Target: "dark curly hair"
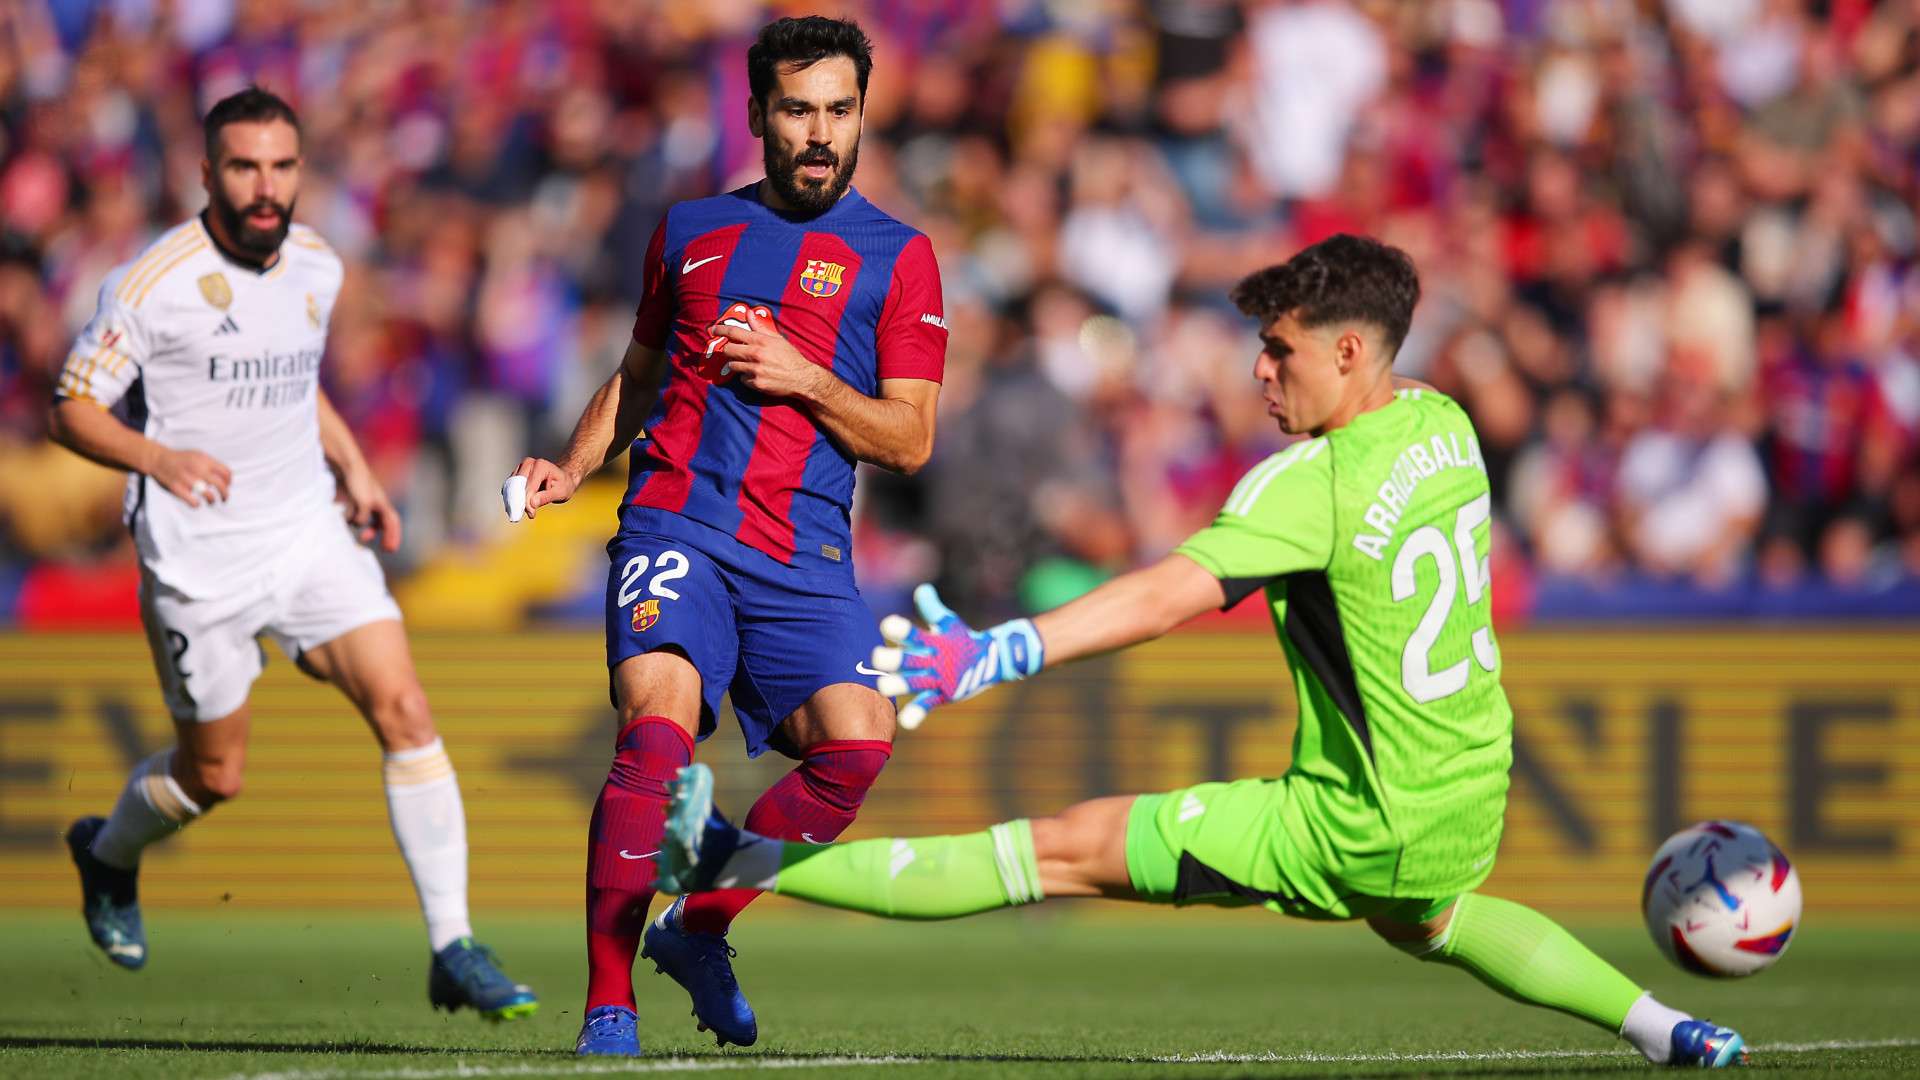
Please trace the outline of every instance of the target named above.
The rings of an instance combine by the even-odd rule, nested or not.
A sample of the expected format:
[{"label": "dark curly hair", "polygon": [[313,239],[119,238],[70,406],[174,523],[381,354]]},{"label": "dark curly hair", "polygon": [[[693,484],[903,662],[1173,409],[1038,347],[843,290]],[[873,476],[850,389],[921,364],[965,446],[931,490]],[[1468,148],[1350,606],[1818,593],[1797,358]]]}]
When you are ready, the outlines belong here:
[{"label": "dark curly hair", "polygon": [[1346,321],[1361,321],[1377,327],[1384,332],[1387,357],[1393,356],[1405,338],[1421,291],[1415,266],[1406,252],[1367,237],[1339,233],[1301,250],[1285,263],[1260,270],[1242,279],[1231,291],[1230,298],[1243,314],[1260,321],[1262,328],[1290,312],[1303,327],[1311,328]]},{"label": "dark curly hair", "polygon": [[775,84],[775,65],[782,62],[797,62],[803,67],[833,56],[846,56],[854,63],[859,93],[864,103],[872,64],[870,40],[855,21],[816,16],[782,18],[763,27],[747,55],[748,78],[754,99],[764,105]]},{"label": "dark curly hair", "polygon": [[279,120],[288,123],[299,134],[300,123],[294,110],[287,102],[271,92],[256,86],[250,86],[217,102],[207,113],[203,123],[206,156],[209,161],[218,161],[219,133],[225,126],[235,123],[258,123]]}]

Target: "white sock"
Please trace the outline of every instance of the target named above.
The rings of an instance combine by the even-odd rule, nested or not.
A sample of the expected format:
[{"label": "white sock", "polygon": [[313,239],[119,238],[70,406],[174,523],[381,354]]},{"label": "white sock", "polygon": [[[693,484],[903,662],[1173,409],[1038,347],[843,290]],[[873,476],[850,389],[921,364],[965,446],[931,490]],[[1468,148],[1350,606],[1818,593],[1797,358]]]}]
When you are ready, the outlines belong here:
[{"label": "white sock", "polygon": [[170,749],[152,755],[134,768],[105,825],[96,836],[91,847],[92,854],[106,864],[125,870],[135,869],[146,846],[178,830],[203,812],[169,773],[174,752]]},{"label": "white sock", "polygon": [[1681,1022],[1692,1019],[1690,1015],[1663,1005],[1648,993],[1642,995],[1631,1007],[1619,1033],[1637,1048],[1650,1062],[1663,1065],[1671,1059],[1671,1036],[1674,1027]]},{"label": "white sock", "polygon": [[463,806],[455,773],[440,738],[426,746],[385,754],[383,769],[390,818],[395,838],[412,877],[426,921],[432,950],[436,952],[459,938],[471,935],[467,897],[467,848]]}]

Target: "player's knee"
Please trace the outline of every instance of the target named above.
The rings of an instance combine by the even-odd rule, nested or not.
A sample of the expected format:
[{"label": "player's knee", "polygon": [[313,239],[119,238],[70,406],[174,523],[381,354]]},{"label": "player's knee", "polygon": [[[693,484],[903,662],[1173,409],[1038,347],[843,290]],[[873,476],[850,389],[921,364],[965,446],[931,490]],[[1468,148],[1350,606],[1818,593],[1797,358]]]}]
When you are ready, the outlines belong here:
[{"label": "player's knee", "polygon": [[1072,807],[1056,815],[1030,819],[1035,859],[1048,896],[1120,895],[1129,887],[1124,854],[1126,820],[1124,800],[1101,799]]},{"label": "player's knee", "polygon": [[1070,867],[1083,859],[1085,848],[1081,829],[1067,812],[1045,817],[1037,817],[1030,820],[1036,860],[1044,866]]},{"label": "player's knee", "polygon": [[780,731],[796,751],[803,754],[822,744],[852,741],[893,743],[897,732],[896,711],[892,702],[866,687],[854,684],[840,683],[820,689],[782,723]]},{"label": "player's knee", "polygon": [[1044,894],[1053,898],[1098,896],[1107,892],[1111,883],[1103,881],[1096,853],[1090,849],[1074,846],[1071,831],[1045,831],[1046,841],[1042,840],[1043,830],[1041,821],[1036,819],[1033,823],[1035,836],[1035,862]]},{"label": "player's knee", "polygon": [[690,711],[690,715],[683,715],[683,710],[664,707],[655,701],[642,700],[623,704],[617,710],[619,729],[623,731],[637,720],[650,717],[663,717],[696,737],[699,730],[699,712],[697,708]]},{"label": "player's knee", "polygon": [[429,704],[423,689],[414,684],[381,691],[369,702],[370,718],[384,749],[394,751],[423,746],[431,742],[436,734]]},{"label": "player's knee", "polygon": [[238,798],[243,786],[244,769],[238,760],[221,759],[217,760],[189,762],[184,768],[176,768],[176,779],[189,796],[202,810],[209,809],[215,804]]},{"label": "player's knee", "polygon": [[1446,946],[1452,908],[1448,907],[1437,915],[1426,919],[1413,921],[1389,916],[1374,916],[1365,920],[1370,929],[1394,948],[1420,959],[1438,959]]},{"label": "player's knee", "polygon": [[875,693],[862,696],[864,707],[854,710],[850,717],[851,722],[842,738],[893,743],[897,733],[896,708],[891,701]]}]

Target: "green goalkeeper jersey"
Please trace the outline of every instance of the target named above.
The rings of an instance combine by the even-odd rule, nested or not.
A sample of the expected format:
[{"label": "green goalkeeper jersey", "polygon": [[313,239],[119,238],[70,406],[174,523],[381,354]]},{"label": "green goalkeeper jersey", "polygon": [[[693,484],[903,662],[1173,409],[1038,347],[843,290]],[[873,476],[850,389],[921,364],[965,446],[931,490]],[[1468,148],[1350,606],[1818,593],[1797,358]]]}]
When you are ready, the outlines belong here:
[{"label": "green goalkeeper jersey", "polygon": [[1500,659],[1489,616],[1490,493],[1486,470],[1470,420],[1455,402],[1432,390],[1401,390],[1393,402],[1325,435],[1295,444],[1259,464],[1241,480],[1214,522],[1177,549],[1223,581],[1230,604],[1264,587],[1278,638],[1290,661],[1300,716],[1288,775],[1289,796],[1308,803],[1290,822],[1294,840],[1345,887],[1372,896],[1438,898],[1468,891],[1489,874],[1501,832],[1511,755],[1512,714],[1500,684]]}]

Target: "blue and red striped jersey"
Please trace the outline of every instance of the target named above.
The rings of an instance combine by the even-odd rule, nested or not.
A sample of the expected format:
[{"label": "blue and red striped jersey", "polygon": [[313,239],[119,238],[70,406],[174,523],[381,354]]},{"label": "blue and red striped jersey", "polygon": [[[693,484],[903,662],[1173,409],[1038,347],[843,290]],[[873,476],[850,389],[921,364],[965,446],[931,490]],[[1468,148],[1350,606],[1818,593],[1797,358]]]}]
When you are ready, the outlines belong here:
[{"label": "blue and red striped jersey", "polygon": [[725,195],[674,204],[652,236],[633,337],[638,344],[668,352],[666,381],[646,426],[647,437],[634,443],[623,525],[645,508],[674,512],[714,527],[792,567],[851,570],[850,516],[856,460],[818,428],[803,408],[756,393],[732,379],[717,382],[702,370],[709,327],[735,302],[769,308],[779,331],[805,355],[865,395],[877,396],[882,378],[942,379],[947,338],[938,268],[928,238],[877,209],[854,189],[820,216],[790,219],[761,203],[754,183]]}]

